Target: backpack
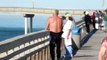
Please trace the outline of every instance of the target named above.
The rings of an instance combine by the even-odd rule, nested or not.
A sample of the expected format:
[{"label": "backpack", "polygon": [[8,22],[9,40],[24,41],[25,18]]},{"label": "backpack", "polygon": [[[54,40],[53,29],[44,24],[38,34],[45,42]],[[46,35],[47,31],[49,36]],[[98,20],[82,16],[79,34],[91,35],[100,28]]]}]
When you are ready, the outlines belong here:
[{"label": "backpack", "polygon": [[71,30],[73,35],[80,35],[80,32],[81,28],[76,26],[74,27],[72,27]]}]

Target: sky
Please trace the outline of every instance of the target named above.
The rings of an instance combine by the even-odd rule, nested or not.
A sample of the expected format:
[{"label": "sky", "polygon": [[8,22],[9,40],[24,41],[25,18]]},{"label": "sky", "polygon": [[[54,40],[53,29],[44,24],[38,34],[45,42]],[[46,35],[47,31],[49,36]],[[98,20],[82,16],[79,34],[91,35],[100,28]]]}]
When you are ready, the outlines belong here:
[{"label": "sky", "polygon": [[100,9],[105,8],[103,9],[107,8],[107,0],[104,0],[105,2],[104,3],[104,7],[102,7],[102,2],[103,0],[1,0],[0,3],[0,7],[28,7],[32,8],[34,3],[34,7],[37,8],[49,8],[62,9]]},{"label": "sky", "polygon": [[[24,7],[33,8],[33,6],[34,4],[34,8],[46,8],[61,9],[95,9],[93,10],[99,9],[103,9],[107,8],[107,0],[105,0],[103,8],[102,5],[102,1],[104,0],[1,0],[0,3],[0,7]],[[9,13],[3,14],[5,13],[1,14],[0,12],[0,27],[24,27],[24,18],[22,14],[13,14],[15,13],[11,14]],[[40,18],[44,16],[39,17],[39,15],[37,19],[37,16],[34,17],[35,21],[34,19],[34,25],[32,26],[37,27],[38,26],[39,27],[43,27],[46,25],[42,23],[44,22],[42,21],[45,21],[45,24],[48,17],[47,18],[43,17],[45,18]],[[41,22],[42,25],[40,25]]]}]

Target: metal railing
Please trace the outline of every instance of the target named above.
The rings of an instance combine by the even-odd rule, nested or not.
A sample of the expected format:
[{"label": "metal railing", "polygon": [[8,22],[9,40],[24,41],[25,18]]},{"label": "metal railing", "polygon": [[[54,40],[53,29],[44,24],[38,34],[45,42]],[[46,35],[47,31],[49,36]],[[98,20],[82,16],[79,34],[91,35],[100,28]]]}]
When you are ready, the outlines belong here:
[{"label": "metal railing", "polygon": [[[45,56],[45,60],[49,59],[48,58],[48,56],[47,56],[49,52],[48,50],[49,48],[48,49],[49,39],[49,32],[44,30],[44,31],[39,32],[35,33],[32,33],[27,35],[19,36],[11,39],[5,40],[7,41],[0,42],[0,60],[18,60],[22,59],[23,60],[27,60],[29,56],[31,57],[35,55],[39,56],[39,58],[38,59],[36,58],[38,60],[40,60],[41,56],[43,59],[43,56]],[[40,53],[42,52],[45,51],[45,53],[44,54]]]},{"label": "metal railing", "polygon": [[[50,54],[49,49],[49,32],[46,30],[42,30],[44,31],[40,31],[38,32],[32,33],[25,35],[20,36],[10,39],[0,42],[0,60],[50,60],[50,56],[49,52]],[[76,25],[82,28],[84,28],[84,21],[83,20],[78,22],[77,21]],[[63,43],[62,46],[63,48]],[[82,34],[83,36],[83,33]]]}]

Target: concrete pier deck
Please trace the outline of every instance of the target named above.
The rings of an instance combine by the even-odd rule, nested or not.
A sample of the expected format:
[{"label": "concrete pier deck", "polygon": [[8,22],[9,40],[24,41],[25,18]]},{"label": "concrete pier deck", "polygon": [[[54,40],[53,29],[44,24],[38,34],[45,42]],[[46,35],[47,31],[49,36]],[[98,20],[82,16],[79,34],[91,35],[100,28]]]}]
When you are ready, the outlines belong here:
[{"label": "concrete pier deck", "polygon": [[78,50],[76,54],[72,59],[73,60],[98,60],[98,55],[99,49],[101,45],[101,43],[105,36],[106,38],[107,34],[107,33],[106,33],[101,30],[97,30],[96,32],[92,33],[90,33],[90,35],[89,39],[85,39],[86,42],[82,45],[82,47]]}]

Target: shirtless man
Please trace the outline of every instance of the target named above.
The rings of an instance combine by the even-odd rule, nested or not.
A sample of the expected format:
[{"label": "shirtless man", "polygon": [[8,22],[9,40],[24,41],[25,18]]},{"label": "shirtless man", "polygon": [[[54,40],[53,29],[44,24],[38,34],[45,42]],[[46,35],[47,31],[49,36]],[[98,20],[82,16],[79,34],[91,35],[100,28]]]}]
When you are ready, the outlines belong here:
[{"label": "shirtless man", "polygon": [[51,59],[54,60],[55,60],[55,46],[56,46],[57,60],[60,60],[61,53],[60,49],[61,43],[61,36],[62,32],[63,20],[58,16],[59,12],[58,10],[55,10],[53,14],[53,16],[51,16],[48,20],[47,24],[46,25],[46,29],[50,31],[50,39],[51,37],[50,44],[50,51]]}]

